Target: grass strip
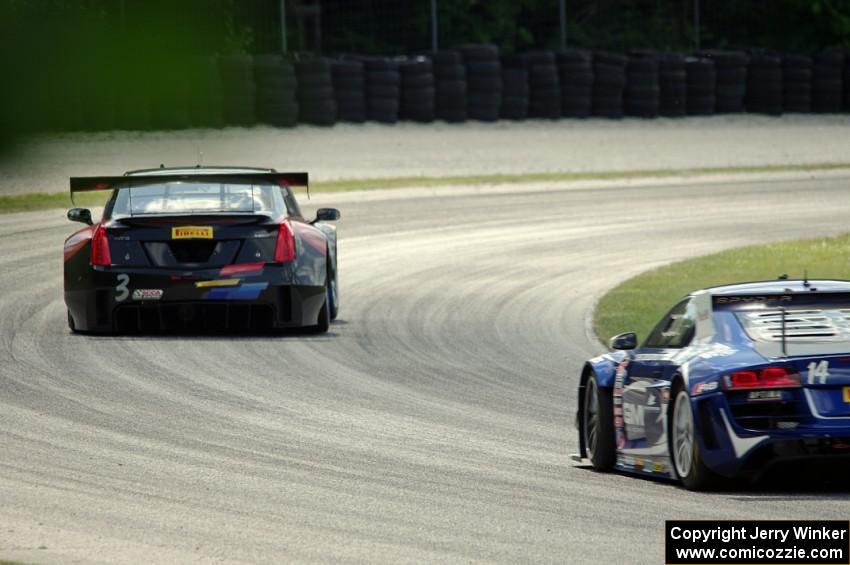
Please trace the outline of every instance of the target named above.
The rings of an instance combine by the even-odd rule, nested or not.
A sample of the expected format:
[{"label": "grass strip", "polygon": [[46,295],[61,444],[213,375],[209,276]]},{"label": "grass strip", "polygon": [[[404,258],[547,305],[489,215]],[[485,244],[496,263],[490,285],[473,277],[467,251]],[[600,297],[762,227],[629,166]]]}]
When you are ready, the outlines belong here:
[{"label": "grass strip", "polygon": [[629,331],[637,331],[639,339],[643,339],[675,301],[693,290],[738,282],[776,279],[780,274],[787,274],[791,278],[801,278],[807,273],[810,279],[850,279],[850,233],[837,237],[799,240],[743,247],[675,263],[648,271],[622,283],[602,297],[594,314],[594,329],[598,337],[605,342],[613,335]]},{"label": "grass strip", "polygon": [[[850,163],[815,163],[755,166],[715,167],[676,169],[653,169],[587,172],[569,172],[440,176],[418,176],[363,179],[347,179],[318,181],[311,184],[311,189],[316,192],[326,192],[421,187],[425,188],[456,185],[493,185],[519,183],[598,180],[610,180],[732,174],[753,174],[777,172],[812,172],[850,169]],[[38,193],[7,196],[0,196],[0,213],[20,212],[53,208],[68,208],[72,206],[68,192]],[[75,197],[77,205],[83,207],[102,206],[110,193],[105,192],[83,193]]]}]

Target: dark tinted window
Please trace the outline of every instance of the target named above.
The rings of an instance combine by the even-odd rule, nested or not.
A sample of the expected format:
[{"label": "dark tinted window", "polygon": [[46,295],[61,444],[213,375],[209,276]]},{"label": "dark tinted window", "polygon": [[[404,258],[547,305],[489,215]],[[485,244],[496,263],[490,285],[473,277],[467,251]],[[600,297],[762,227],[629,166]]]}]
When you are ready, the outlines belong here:
[{"label": "dark tinted window", "polygon": [[690,300],[684,300],[678,304],[662,319],[649,336],[643,346],[650,348],[681,348],[687,346],[693,337],[695,331],[696,317],[695,307]]},{"label": "dark tinted window", "polygon": [[299,217],[303,217],[299,206],[291,190],[287,187],[281,187],[281,191],[288,211],[291,216]]},{"label": "dark tinted window", "polygon": [[149,215],[229,213],[244,213],[278,215],[284,212],[284,204],[274,185],[259,185],[237,182],[219,182],[211,180],[201,181],[179,181],[160,183],[154,182],[121,188],[118,192],[111,210],[113,216],[119,217]]}]

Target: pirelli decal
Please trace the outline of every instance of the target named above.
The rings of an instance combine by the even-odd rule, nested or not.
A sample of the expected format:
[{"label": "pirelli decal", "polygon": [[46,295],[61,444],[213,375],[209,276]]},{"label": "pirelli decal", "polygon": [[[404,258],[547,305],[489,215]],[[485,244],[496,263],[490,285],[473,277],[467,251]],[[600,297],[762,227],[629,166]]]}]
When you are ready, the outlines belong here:
[{"label": "pirelli decal", "polygon": [[181,226],[179,227],[172,227],[171,238],[175,240],[184,239],[213,239],[213,226]]}]

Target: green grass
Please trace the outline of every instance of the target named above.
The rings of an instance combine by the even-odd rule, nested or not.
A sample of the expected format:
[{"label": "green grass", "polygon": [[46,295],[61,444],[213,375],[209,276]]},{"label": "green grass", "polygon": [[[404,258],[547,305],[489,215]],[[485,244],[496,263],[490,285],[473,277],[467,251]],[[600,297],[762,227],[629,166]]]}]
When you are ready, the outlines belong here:
[{"label": "green grass", "polygon": [[790,278],[802,278],[806,271],[810,278],[850,279],[850,234],[836,237],[800,240],[739,248],[676,263],[649,271],[624,282],[607,293],[599,302],[594,317],[594,328],[600,339],[606,342],[611,336],[628,331],[636,331],[642,340],[677,299],[696,289],[738,282],[775,279],[782,274],[788,274]]},{"label": "green grass", "polygon": [[568,172],[447,176],[394,177],[389,178],[336,180],[315,183],[310,186],[317,191],[334,191],[378,189],[412,187],[435,187],[440,186],[486,184],[490,185],[519,183],[595,180],[611,180],[641,178],[665,178],[683,176],[768,173],[773,172],[824,171],[850,169],[849,163],[825,163],[749,166],[691,168],[679,169],[649,169],[582,172]]},{"label": "green grass", "polygon": [[[358,190],[385,189],[408,187],[434,187],[456,185],[487,185],[590,180],[612,180],[642,178],[665,178],[683,176],[733,174],[751,174],[777,172],[822,171],[850,169],[850,163],[816,163],[808,164],[670,169],[627,170],[571,173],[567,172],[547,173],[473,175],[449,176],[420,176],[365,179],[345,179],[313,182],[310,188],[315,192],[328,192]],[[51,208],[71,208],[70,196],[67,192],[54,193],[41,193],[10,196],[0,196],[0,213],[18,212]],[[99,206],[105,203],[108,192],[80,193],[76,198],[77,205],[83,207]]]},{"label": "green grass", "polygon": [[[41,193],[6,196],[0,196],[0,213],[20,212],[56,208],[69,208],[73,206],[68,192],[61,193]],[[82,193],[75,196],[75,202],[78,207],[89,207],[103,206],[110,195],[110,191],[98,191],[96,192]]]}]

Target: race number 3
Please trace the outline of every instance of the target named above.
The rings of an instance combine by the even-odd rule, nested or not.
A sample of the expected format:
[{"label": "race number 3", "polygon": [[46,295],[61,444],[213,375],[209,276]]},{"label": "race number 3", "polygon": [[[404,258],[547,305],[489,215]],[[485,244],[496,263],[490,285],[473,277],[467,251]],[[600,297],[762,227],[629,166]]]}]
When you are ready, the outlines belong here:
[{"label": "race number 3", "polygon": [[114,299],[118,302],[122,302],[127,299],[129,295],[129,291],[128,286],[130,279],[129,275],[122,273],[117,275],[118,283],[115,288],[116,294]]},{"label": "race number 3", "polygon": [[825,384],[828,376],[829,376],[829,363],[825,360],[818,362],[810,362],[808,366],[808,373],[807,384]]}]

